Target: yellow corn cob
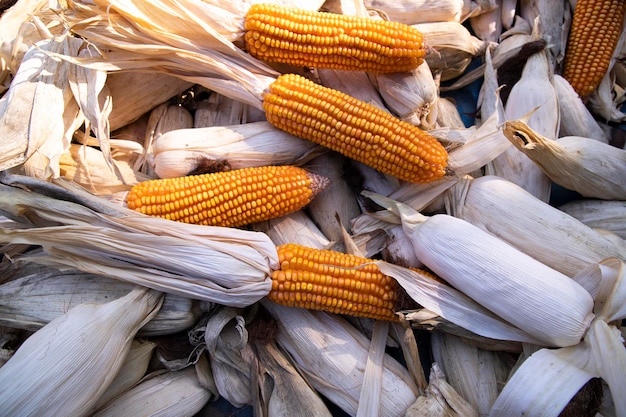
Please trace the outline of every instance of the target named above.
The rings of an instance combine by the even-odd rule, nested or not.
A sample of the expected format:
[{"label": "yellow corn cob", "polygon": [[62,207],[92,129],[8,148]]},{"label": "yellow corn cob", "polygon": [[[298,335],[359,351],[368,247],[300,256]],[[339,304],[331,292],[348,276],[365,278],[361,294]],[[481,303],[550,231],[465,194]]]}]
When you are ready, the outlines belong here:
[{"label": "yellow corn cob", "polygon": [[277,62],[300,66],[307,66],[345,70],[379,72],[399,72],[410,71],[422,63],[425,52],[422,35],[417,29],[401,23],[330,13],[311,11],[271,4],[253,4],[247,12],[244,25],[246,49],[253,56],[266,62]]},{"label": "yellow corn cob", "polygon": [[579,0],[576,4],[566,50],[563,75],[571,84],[582,99],[589,96],[597,87],[609,68],[611,58],[621,35],[626,5],[625,0]]},{"label": "yellow corn cob", "polygon": [[427,182],[439,179],[446,173],[447,152],[437,139],[414,125],[404,122],[377,108],[341,92],[317,84],[301,76],[294,74],[284,74],[272,83],[264,97],[263,104],[268,121],[277,128],[302,138],[308,139],[383,172],[409,182]]},{"label": "yellow corn cob", "polygon": [[282,305],[329,311],[327,312],[387,320],[392,321],[398,320],[396,314],[398,285],[394,279],[381,273],[372,260],[339,252],[311,248],[295,244],[285,244],[277,247],[280,264],[280,268],[272,273],[272,289],[267,298]]},{"label": "yellow corn cob", "polygon": [[129,208],[146,214],[187,223],[218,226],[234,227],[279,217],[298,210],[310,202],[313,197],[327,185],[329,179],[293,166],[263,166],[201,175],[146,181],[133,186],[127,197],[127,204]]}]

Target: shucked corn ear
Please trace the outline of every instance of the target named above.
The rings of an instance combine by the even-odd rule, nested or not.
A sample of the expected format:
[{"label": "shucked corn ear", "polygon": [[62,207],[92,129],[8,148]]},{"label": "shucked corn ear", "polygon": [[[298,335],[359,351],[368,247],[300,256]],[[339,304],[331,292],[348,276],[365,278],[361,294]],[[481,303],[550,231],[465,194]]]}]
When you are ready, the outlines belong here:
[{"label": "shucked corn ear", "polygon": [[301,76],[294,74],[286,74],[279,77],[270,85],[268,93],[264,95],[263,104],[268,121],[276,127],[293,135],[310,140],[383,172],[409,182],[427,182],[439,179],[446,173],[447,159],[447,152],[437,139],[413,125],[399,120],[386,112],[341,92],[321,86]]},{"label": "shucked corn ear", "polygon": [[324,177],[294,166],[264,166],[193,176],[152,180],[135,185],[127,195],[127,204],[129,208],[145,214],[182,222],[205,225],[236,227],[277,217],[299,210],[311,201],[314,196],[326,186],[328,180]]},{"label": "shucked corn ear", "polygon": [[294,244],[285,244],[277,247],[279,258],[280,268],[272,273],[272,289],[267,298],[279,304],[327,311],[334,313],[388,320],[393,321],[397,320],[395,312],[397,284],[394,279],[381,273],[373,261],[353,255],[332,251],[316,249]]},{"label": "shucked corn ear", "polygon": [[566,50],[563,75],[571,84],[578,94],[583,98],[587,97],[597,88],[608,69],[613,54],[621,34],[626,10],[626,0],[579,0],[576,4]]},{"label": "shucked corn ear", "polygon": [[293,65],[358,71],[385,72],[399,72],[410,71],[422,63],[425,52],[422,33],[410,26],[392,21],[385,21],[346,15],[305,10],[273,4],[253,4],[247,12],[244,25],[246,49],[253,56],[264,61],[285,63]]}]

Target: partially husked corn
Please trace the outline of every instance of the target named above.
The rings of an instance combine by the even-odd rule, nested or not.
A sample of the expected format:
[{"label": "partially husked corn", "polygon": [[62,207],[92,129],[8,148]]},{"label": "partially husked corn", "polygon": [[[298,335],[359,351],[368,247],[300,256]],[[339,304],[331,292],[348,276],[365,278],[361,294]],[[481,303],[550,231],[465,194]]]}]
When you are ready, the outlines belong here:
[{"label": "partially husked corn", "polygon": [[253,56],[263,61],[284,63],[293,65],[356,71],[387,72],[399,72],[410,71],[422,63],[425,52],[422,35],[417,29],[401,23],[332,13],[312,11],[272,4],[253,4],[247,12],[244,24],[246,49]]},{"label": "partially husked corn", "polygon": [[398,286],[394,279],[381,273],[372,260],[353,255],[333,251],[316,249],[294,244],[285,244],[277,247],[279,258],[280,268],[272,273],[272,289],[269,294],[269,299],[280,304],[318,310],[323,310],[334,313],[396,321],[395,309]]},{"label": "partially husked corn", "polygon": [[429,182],[442,178],[446,172],[448,154],[442,144],[433,136],[411,124],[400,120],[382,110],[336,90],[321,86],[301,76],[293,74],[286,74],[279,77],[270,85],[269,92],[265,94],[263,104],[268,121],[279,129],[329,148],[378,170],[408,182]]},{"label": "partially husked corn", "polygon": [[127,204],[129,208],[145,214],[182,222],[204,225],[235,227],[279,217],[303,208],[320,191],[327,185],[328,179],[298,167],[290,166],[264,166],[192,176],[152,180],[136,184],[127,195]]},{"label": "partially husked corn", "polygon": [[563,76],[569,81],[581,98],[587,97],[597,88],[608,69],[612,56],[622,32],[626,4],[626,0],[578,0],[575,8],[565,56]]}]

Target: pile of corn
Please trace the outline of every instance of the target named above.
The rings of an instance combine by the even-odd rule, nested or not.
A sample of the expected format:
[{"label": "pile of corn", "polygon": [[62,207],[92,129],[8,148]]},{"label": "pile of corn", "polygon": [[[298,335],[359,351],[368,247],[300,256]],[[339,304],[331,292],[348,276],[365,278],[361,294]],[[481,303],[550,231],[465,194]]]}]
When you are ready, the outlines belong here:
[{"label": "pile of corn", "polygon": [[624,144],[626,69],[625,0],[532,1],[267,1],[20,0],[1,6],[0,31],[0,416],[203,416],[229,412],[260,416],[626,416],[626,275],[626,150]]}]

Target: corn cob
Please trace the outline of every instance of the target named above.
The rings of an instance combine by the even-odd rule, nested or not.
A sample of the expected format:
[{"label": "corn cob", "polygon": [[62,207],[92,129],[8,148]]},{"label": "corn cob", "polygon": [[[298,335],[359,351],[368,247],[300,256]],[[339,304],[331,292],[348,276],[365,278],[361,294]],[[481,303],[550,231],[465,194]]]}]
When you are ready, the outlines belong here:
[{"label": "corn cob", "polygon": [[427,182],[439,179],[446,173],[447,152],[437,139],[413,125],[399,120],[386,112],[338,91],[321,86],[301,76],[293,74],[286,74],[279,77],[269,86],[269,92],[264,96],[263,103],[268,121],[276,127],[296,136],[310,140],[381,171],[409,182]]},{"label": "corn cob", "polygon": [[326,178],[297,167],[289,166],[265,166],[194,176],[152,180],[135,185],[128,194],[127,205],[131,209],[150,215],[186,223],[230,227],[236,227],[277,217],[296,211],[308,204],[315,195],[325,187],[328,181]]},{"label": "corn cob", "polygon": [[580,0],[576,3],[565,55],[563,75],[571,84],[581,98],[586,98],[597,88],[609,67],[612,56],[621,34],[626,8],[626,0]]},{"label": "corn cob", "polygon": [[311,11],[271,4],[256,4],[251,6],[246,15],[244,24],[246,49],[252,56],[263,61],[284,63],[294,65],[357,71],[386,72],[399,72],[410,71],[422,63],[425,52],[422,34],[416,29],[402,23],[329,13]]},{"label": "corn cob", "polygon": [[371,260],[353,255],[332,251],[315,249],[295,244],[285,244],[277,247],[279,258],[280,268],[272,273],[272,289],[267,298],[279,304],[327,311],[333,313],[382,319],[392,321],[398,320],[395,311],[397,285],[394,279],[381,273]]}]

